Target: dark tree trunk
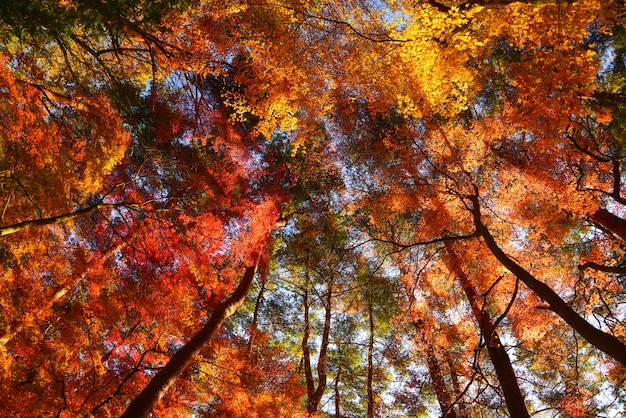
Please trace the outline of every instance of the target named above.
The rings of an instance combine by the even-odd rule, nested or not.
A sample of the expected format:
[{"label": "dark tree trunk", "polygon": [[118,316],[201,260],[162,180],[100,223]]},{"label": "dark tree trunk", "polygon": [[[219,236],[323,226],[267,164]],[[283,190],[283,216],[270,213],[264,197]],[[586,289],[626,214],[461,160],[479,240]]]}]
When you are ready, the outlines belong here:
[{"label": "dark tree trunk", "polygon": [[154,406],[166,393],[175,382],[179,375],[187,368],[194,358],[216,333],[219,328],[228,317],[233,314],[244,301],[252,283],[256,270],[256,265],[247,267],[239,285],[229,298],[222,302],[213,312],[209,320],[201,330],[193,337],[177,352],[173,355],[167,363],[152,379],[139,395],[135,397],[121,417],[126,418],[146,418]]},{"label": "dark tree trunk", "polygon": [[626,367],[626,345],[617,338],[596,328],[584,319],[555,292],[548,286],[536,278],[504,253],[497,244],[486,226],[482,223],[478,195],[469,196],[473,205],[472,212],[476,229],[476,233],[482,237],[486,245],[497,260],[549,305],[549,309],[556,313],[582,337],[588,342]]},{"label": "dark tree trunk", "polygon": [[[452,383],[454,398],[460,398],[461,394],[461,390],[459,382],[457,373],[455,367],[454,361],[452,360],[450,352],[446,352],[445,355],[447,364],[450,371],[450,375]],[[457,404],[458,414],[458,418],[468,418],[465,406],[462,402]]]},{"label": "dark tree trunk", "polygon": [[606,107],[615,108],[619,104],[626,104],[626,94],[613,93],[605,92],[594,92],[591,97],[599,102],[602,106]]},{"label": "dark tree trunk", "polygon": [[264,294],[266,289],[264,280],[261,280],[260,289],[255,302],[255,307],[253,313],[253,318],[250,326],[248,346],[248,353],[251,354],[255,341],[256,336],[258,332],[258,321],[259,313]]},{"label": "dark tree trunk", "polygon": [[368,365],[367,380],[367,418],[374,418],[374,412],[375,406],[373,386],[373,360],[374,338],[374,327],[375,327],[371,297],[371,294],[368,303],[369,331],[369,340],[367,358]]},{"label": "dark tree trunk", "polygon": [[[474,5],[486,7],[494,7],[505,6],[513,3],[520,2],[519,0],[476,0],[478,1],[465,2],[457,5],[456,7],[460,9],[464,8],[468,8]],[[451,9],[451,7],[444,3],[436,0],[425,0],[420,3],[427,4],[432,6],[441,12],[448,13]],[[539,0],[526,0],[521,3],[534,4],[541,4],[545,2]],[[560,3],[574,3],[576,0],[565,0]],[[555,0],[552,3],[556,3],[559,1]]]},{"label": "dark tree trunk", "polygon": [[337,375],[334,382],[334,398],[335,414],[335,418],[341,418],[341,414],[340,410],[341,400],[339,388],[339,384],[341,376],[341,368],[339,368],[338,372],[337,370]]},{"label": "dark tree trunk", "polygon": [[441,410],[444,415],[444,418],[455,418],[456,414],[452,408],[452,399],[446,385],[438,359],[437,359],[431,342],[426,336],[426,331],[422,320],[418,320],[413,323],[417,332],[417,336],[425,351],[426,358],[426,362],[433,387],[434,392]]},{"label": "dark tree trunk", "polygon": [[309,412],[316,412],[326,389],[327,383],[326,365],[327,357],[327,350],[329,342],[331,321],[332,305],[332,295],[333,285],[331,281],[328,285],[325,306],[325,314],[324,325],[317,366],[318,378],[318,386],[310,403],[309,407],[315,409],[309,409]]},{"label": "dark tree trunk", "polygon": [[311,412],[309,408],[310,400],[314,397],[315,391],[315,384],[312,372],[310,354],[309,340],[310,334],[310,319],[309,312],[310,308],[309,291],[309,280],[307,274],[307,281],[305,285],[303,297],[304,319],[304,324],[302,344],[303,352],[303,359],[307,392],[307,410]]},{"label": "dark tree trunk", "polygon": [[471,309],[474,316],[479,325],[480,331],[485,339],[488,353],[497,375],[499,383],[504,395],[505,401],[511,417],[530,418],[513,368],[506,350],[502,344],[489,315],[480,305],[480,296],[463,269],[457,256],[450,244],[447,242],[444,257],[444,261],[449,270],[458,278],[470,304]]},{"label": "dark tree trunk", "polygon": [[325,302],[325,316],[324,325],[317,365],[318,380],[316,389],[312,371],[310,357],[310,349],[308,344],[308,340],[310,335],[310,324],[309,311],[310,305],[308,288],[310,281],[307,275],[307,282],[305,287],[304,300],[304,311],[305,320],[303,338],[302,342],[307,392],[307,410],[310,414],[317,412],[319,405],[327,386],[326,362],[327,358],[327,350],[329,342],[330,333],[332,300],[332,281],[328,285],[328,291]]},{"label": "dark tree trunk", "polygon": [[592,216],[592,220],[596,222],[622,239],[626,241],[626,221],[623,219],[611,213],[605,209],[598,209]]}]

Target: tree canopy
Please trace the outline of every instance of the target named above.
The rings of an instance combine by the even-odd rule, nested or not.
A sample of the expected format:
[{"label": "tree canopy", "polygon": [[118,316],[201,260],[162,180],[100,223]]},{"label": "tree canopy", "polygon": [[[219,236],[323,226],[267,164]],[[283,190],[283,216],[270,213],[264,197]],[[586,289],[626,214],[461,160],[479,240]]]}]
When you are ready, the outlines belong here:
[{"label": "tree canopy", "polygon": [[10,0],[0,3],[0,405],[16,416],[95,417],[227,416],[232,417],[531,417],[618,417],[626,412],[626,186],[626,8],[621,0],[511,1],[288,0],[279,2],[158,0]]}]

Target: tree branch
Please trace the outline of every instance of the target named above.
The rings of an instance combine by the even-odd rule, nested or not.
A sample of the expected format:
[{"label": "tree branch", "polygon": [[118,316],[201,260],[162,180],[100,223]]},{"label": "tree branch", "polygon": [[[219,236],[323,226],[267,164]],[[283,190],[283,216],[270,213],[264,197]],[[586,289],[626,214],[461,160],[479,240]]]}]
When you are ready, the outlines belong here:
[{"label": "tree branch", "polygon": [[476,229],[495,258],[544,301],[548,303],[550,309],[558,315],[588,342],[623,365],[626,365],[626,345],[614,336],[594,327],[581,316],[571,307],[550,287],[536,278],[507,255],[498,245],[488,229],[482,221],[479,200],[478,187],[474,184],[475,195],[466,196],[472,203],[472,213]]},{"label": "tree branch", "polygon": [[258,264],[258,259],[254,265],[246,267],[244,274],[236,290],[214,310],[209,320],[199,332],[193,337],[177,352],[171,358],[163,368],[154,376],[150,382],[135,399],[131,402],[121,418],[146,418],[154,406],[167,392],[182,372],[187,368],[194,358],[216,333],[225,320],[235,312],[244,301],[251,286]]}]

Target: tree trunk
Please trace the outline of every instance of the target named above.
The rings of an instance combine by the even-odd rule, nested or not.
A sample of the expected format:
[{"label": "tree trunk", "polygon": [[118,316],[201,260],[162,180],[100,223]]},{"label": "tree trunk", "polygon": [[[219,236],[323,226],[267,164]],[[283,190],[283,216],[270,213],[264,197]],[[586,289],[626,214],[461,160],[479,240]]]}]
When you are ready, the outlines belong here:
[{"label": "tree trunk", "polygon": [[[450,352],[446,352],[445,355],[446,362],[450,371],[450,375],[452,383],[454,398],[459,399],[461,395],[461,390],[454,362],[451,357]],[[465,407],[463,403],[458,403],[457,405],[459,418],[467,418],[468,416]]]},{"label": "tree trunk", "polygon": [[432,344],[426,336],[424,324],[422,320],[416,320],[413,324],[417,332],[417,336],[425,351],[426,358],[426,362],[433,387],[434,392],[441,410],[444,418],[455,418],[456,414],[452,408],[452,400],[443,376],[439,362],[436,357]]},{"label": "tree trunk", "polygon": [[374,337],[374,325],[373,309],[371,295],[369,295],[368,307],[369,327],[369,340],[367,358],[368,365],[367,380],[367,418],[374,418],[374,412],[375,406],[373,386],[373,359]]},{"label": "tree trunk", "polygon": [[255,302],[255,307],[253,313],[253,318],[250,327],[248,345],[247,349],[249,354],[251,354],[252,350],[258,330],[258,322],[259,312],[264,293],[266,289],[264,280],[261,280],[260,289]]},{"label": "tree trunk", "polygon": [[341,418],[341,414],[340,409],[341,401],[339,387],[339,383],[341,376],[341,368],[339,368],[338,372],[337,370],[337,375],[334,382],[334,394],[335,418]]},{"label": "tree trunk", "polygon": [[550,309],[558,315],[588,342],[626,367],[626,345],[617,338],[596,328],[583,318],[560,297],[557,293],[544,283],[540,281],[510,258],[501,250],[485,225],[482,223],[478,195],[469,196],[473,205],[472,212],[477,234],[481,236],[495,258],[543,300],[548,303]]},{"label": "tree trunk", "polygon": [[615,108],[619,104],[626,104],[626,94],[613,93],[605,92],[594,92],[591,97],[592,98],[598,101],[599,104],[605,107]]},{"label": "tree trunk", "polygon": [[146,418],[154,406],[166,393],[175,382],[179,375],[186,369],[193,359],[215,334],[219,328],[228,317],[233,314],[244,301],[252,283],[256,270],[257,265],[246,267],[244,275],[235,291],[215,309],[206,325],[177,352],[173,355],[167,363],[152,379],[142,391],[130,404],[121,418]]},{"label": "tree trunk", "polygon": [[309,410],[309,412],[315,412],[319,408],[319,404],[325,392],[327,384],[326,364],[327,358],[327,350],[329,342],[331,320],[332,294],[333,285],[330,281],[327,288],[328,293],[327,294],[325,306],[325,315],[324,326],[318,359],[317,369],[318,373],[318,386],[316,390],[310,406],[316,408],[313,410]]},{"label": "tree trunk", "polygon": [[311,414],[317,412],[321,400],[326,389],[327,383],[326,364],[331,322],[332,292],[333,285],[330,281],[327,289],[328,291],[325,303],[325,316],[324,325],[317,365],[318,380],[316,388],[313,377],[310,359],[310,349],[308,344],[308,340],[310,335],[310,324],[309,311],[310,305],[308,289],[310,281],[307,274],[307,282],[305,287],[304,300],[304,311],[305,320],[303,338],[302,344],[305,370],[305,375],[307,390],[307,411]]},{"label": "tree trunk", "polygon": [[444,256],[444,262],[451,273],[452,273],[458,278],[470,304],[471,309],[474,316],[479,325],[480,331],[485,339],[488,353],[497,375],[500,386],[503,392],[508,411],[512,417],[529,418],[530,416],[528,412],[513,368],[506,350],[502,344],[489,315],[479,304],[480,296],[468,277],[466,273],[462,268],[459,260],[450,243],[446,243],[446,250]]},{"label": "tree trunk", "polygon": [[314,396],[315,392],[315,383],[313,377],[311,365],[309,341],[310,333],[310,320],[309,311],[310,307],[309,292],[309,284],[310,282],[307,271],[307,281],[305,285],[303,298],[304,318],[304,324],[302,344],[303,352],[303,359],[307,392],[307,409],[310,413],[310,403]]},{"label": "tree trunk", "polygon": [[[446,242],[443,260],[448,269],[459,281],[468,299],[474,317],[485,340],[488,354],[492,363],[506,402],[507,408],[512,417],[529,418],[529,414],[508,354],[502,344],[489,315],[480,305],[480,296],[463,269],[450,241]],[[446,208],[441,204],[441,210],[449,217]]]},{"label": "tree trunk", "polygon": [[605,209],[599,209],[591,216],[592,220],[596,222],[613,233],[621,238],[621,239],[626,240],[626,221],[623,219],[611,213]]}]

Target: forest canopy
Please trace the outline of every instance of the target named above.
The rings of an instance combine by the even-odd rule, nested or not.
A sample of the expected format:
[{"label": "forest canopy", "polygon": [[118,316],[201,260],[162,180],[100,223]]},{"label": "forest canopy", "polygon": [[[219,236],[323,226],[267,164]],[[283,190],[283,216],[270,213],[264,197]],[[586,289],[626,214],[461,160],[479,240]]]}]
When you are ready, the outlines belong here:
[{"label": "forest canopy", "polygon": [[15,416],[70,417],[502,417],[618,417],[626,413],[626,20],[624,1],[396,0],[191,1],[181,0],[3,0],[0,4],[0,406]]}]

